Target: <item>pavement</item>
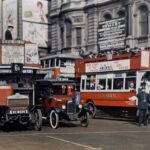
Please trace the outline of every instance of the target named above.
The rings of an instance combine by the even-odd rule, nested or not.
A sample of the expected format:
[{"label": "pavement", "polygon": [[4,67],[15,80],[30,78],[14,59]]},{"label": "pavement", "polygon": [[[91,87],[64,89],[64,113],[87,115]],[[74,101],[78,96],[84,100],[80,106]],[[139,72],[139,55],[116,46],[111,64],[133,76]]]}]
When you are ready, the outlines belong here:
[{"label": "pavement", "polygon": [[150,150],[150,125],[146,126],[139,127],[135,122],[127,121],[110,120],[100,119],[91,119],[89,127],[82,127],[78,124],[71,124],[73,123],[65,124],[61,124],[58,129],[51,129],[48,124],[44,124],[42,131],[36,131],[25,128],[24,127],[12,126],[4,130],[0,130],[0,150],[57,150]]}]

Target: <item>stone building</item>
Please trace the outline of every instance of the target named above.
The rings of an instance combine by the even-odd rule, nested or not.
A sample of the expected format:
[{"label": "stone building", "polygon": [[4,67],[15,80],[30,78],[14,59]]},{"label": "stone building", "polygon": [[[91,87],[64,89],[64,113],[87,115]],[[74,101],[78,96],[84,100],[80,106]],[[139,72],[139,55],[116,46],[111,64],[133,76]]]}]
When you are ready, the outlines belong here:
[{"label": "stone building", "polygon": [[150,0],[51,0],[50,16],[51,22],[51,53],[73,53],[78,54],[83,49],[86,53],[93,52],[97,52],[99,48],[97,40],[98,40],[98,33],[97,35],[98,23],[101,21],[105,21],[120,17],[126,17],[126,33],[125,42],[127,46],[128,44],[131,48],[138,47],[150,47],[150,7]]}]

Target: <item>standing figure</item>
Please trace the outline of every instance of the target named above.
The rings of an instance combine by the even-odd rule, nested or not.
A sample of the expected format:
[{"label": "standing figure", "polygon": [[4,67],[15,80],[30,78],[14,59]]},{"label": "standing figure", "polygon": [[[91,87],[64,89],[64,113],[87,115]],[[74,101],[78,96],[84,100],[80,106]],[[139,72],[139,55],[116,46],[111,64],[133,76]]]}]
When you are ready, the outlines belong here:
[{"label": "standing figure", "polygon": [[12,34],[13,26],[8,26],[7,30],[5,32],[5,40],[12,40],[13,38],[12,39]]},{"label": "standing figure", "polygon": [[146,92],[145,89],[146,83],[142,83],[141,88],[140,94],[139,92],[137,96],[138,100],[138,104],[139,118],[139,126],[143,125],[141,124],[143,123],[145,127],[147,124],[147,114],[148,110],[149,96]]}]

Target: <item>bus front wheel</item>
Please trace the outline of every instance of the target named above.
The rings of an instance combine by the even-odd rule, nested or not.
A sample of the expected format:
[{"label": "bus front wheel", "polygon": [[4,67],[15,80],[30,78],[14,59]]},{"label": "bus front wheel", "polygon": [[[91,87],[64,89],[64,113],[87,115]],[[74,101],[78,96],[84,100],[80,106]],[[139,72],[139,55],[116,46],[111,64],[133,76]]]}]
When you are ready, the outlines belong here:
[{"label": "bus front wheel", "polygon": [[90,101],[86,103],[88,104],[87,105],[89,110],[90,118],[95,118],[96,112],[96,108],[95,104],[91,101]]}]

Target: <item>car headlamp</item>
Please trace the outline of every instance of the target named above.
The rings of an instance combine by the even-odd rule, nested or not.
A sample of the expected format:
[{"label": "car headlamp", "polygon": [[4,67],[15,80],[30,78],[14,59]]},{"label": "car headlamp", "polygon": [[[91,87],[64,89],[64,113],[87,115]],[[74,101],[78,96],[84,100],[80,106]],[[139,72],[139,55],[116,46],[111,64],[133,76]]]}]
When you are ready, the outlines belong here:
[{"label": "car headlamp", "polygon": [[81,110],[82,106],[80,103],[78,106]]},{"label": "car headlamp", "polygon": [[65,110],[66,109],[66,105],[62,105],[62,109]]}]

